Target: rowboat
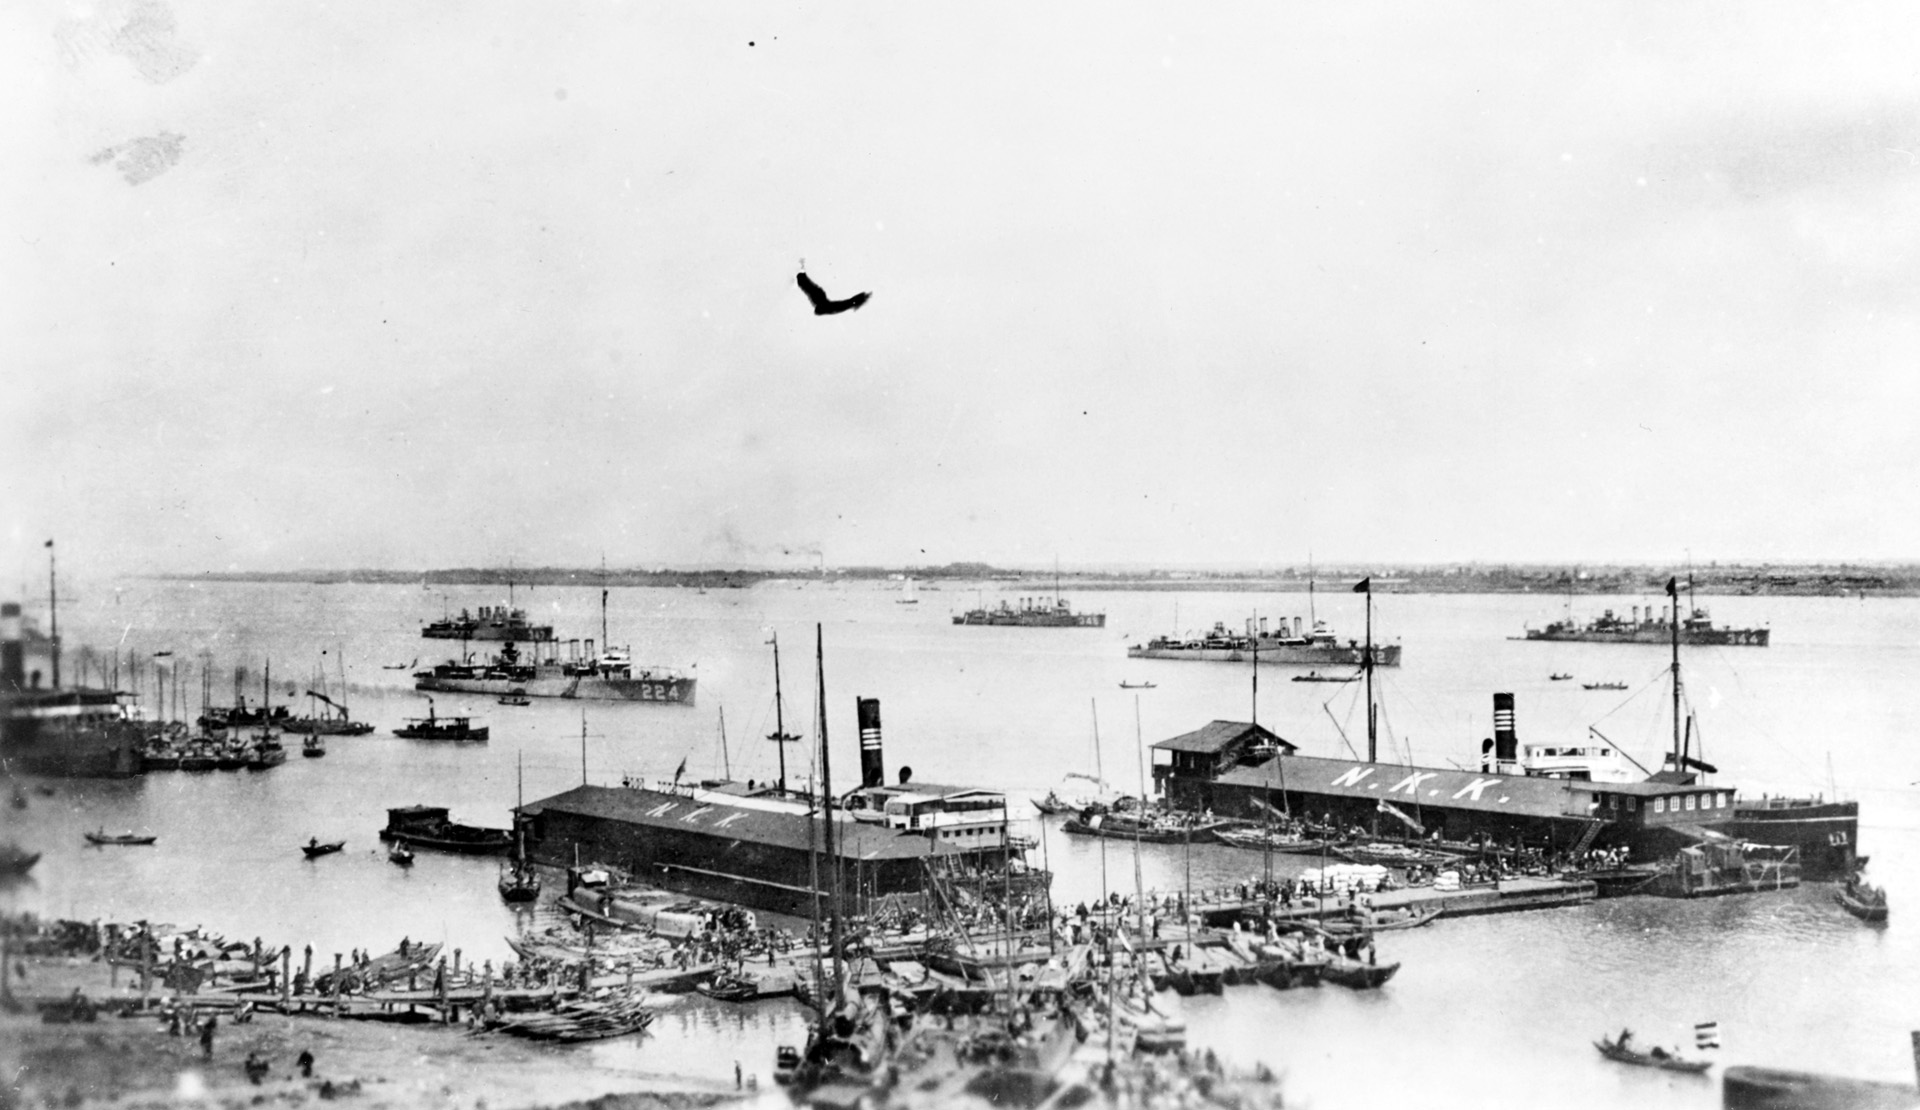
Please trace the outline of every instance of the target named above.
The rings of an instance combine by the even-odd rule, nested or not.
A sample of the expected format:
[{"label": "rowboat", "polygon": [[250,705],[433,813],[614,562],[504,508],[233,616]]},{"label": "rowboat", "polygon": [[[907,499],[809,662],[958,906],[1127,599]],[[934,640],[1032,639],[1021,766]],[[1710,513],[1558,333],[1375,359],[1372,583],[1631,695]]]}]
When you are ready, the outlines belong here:
[{"label": "rowboat", "polygon": [[86,833],[87,840],[98,845],[149,845],[160,837],[143,837],[130,832],[112,833],[101,830],[95,833]]},{"label": "rowboat", "polygon": [[396,844],[389,850],[388,857],[390,862],[400,866],[412,866],[415,856],[411,849],[403,844]]},{"label": "rowboat", "polygon": [[1603,1036],[1601,1040],[1594,1042],[1596,1048],[1606,1057],[1615,1061],[1633,1065],[1692,1074],[1705,1073],[1712,1065],[1711,1061],[1688,1061],[1657,1046],[1645,1054],[1626,1047],[1610,1038]]},{"label": "rowboat", "polygon": [[311,839],[308,845],[302,846],[302,850],[305,855],[309,859],[341,851],[344,846],[344,841],[321,843]]},{"label": "rowboat", "polygon": [[1834,894],[1836,902],[1849,913],[1864,921],[1872,923],[1885,923],[1888,918],[1888,908],[1885,891],[1856,876]]}]

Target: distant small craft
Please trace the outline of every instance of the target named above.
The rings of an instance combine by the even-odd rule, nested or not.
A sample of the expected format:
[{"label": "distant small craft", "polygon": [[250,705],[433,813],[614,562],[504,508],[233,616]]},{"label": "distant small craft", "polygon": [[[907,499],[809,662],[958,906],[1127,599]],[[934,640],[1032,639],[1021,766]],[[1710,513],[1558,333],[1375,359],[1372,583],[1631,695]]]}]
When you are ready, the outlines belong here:
[{"label": "distant small craft", "polygon": [[[1690,1061],[1657,1046],[1644,1053],[1629,1048],[1622,1043],[1603,1036],[1601,1040],[1594,1042],[1596,1048],[1609,1059],[1633,1065],[1694,1074],[1703,1073],[1712,1066],[1711,1061]],[[1622,1042],[1627,1039],[1627,1035],[1623,1033]]]},{"label": "distant small craft", "polygon": [[303,741],[302,754],[304,758],[317,758],[326,756],[326,750],[324,745],[317,735],[310,735]]},{"label": "distant small craft", "polygon": [[388,854],[388,858],[390,862],[400,866],[411,866],[416,858],[414,853],[405,843],[393,845]]},{"label": "distant small craft", "polygon": [[522,689],[516,688],[496,700],[498,704],[508,706],[531,706],[531,700]]},{"label": "distant small craft", "polygon": [[1608,682],[1582,683],[1583,689],[1591,691],[1622,691],[1628,688],[1626,682],[1613,681]]},{"label": "distant small craft", "polygon": [[1341,683],[1356,681],[1360,676],[1359,674],[1345,675],[1323,675],[1314,670],[1304,675],[1293,676],[1291,681],[1296,682]]},{"label": "distant small craft", "polygon": [[1570,673],[1556,672],[1549,675],[1550,681],[1565,681],[1574,678]]},{"label": "distant small craft", "polygon": [[308,845],[302,846],[302,851],[308,859],[339,852],[344,848],[344,841],[321,843],[315,839],[311,839]]},{"label": "distant small craft", "polygon": [[1119,684],[1122,689],[1147,689],[1156,688],[1156,684],[1152,682],[1131,682],[1123,681]]},{"label": "distant small craft", "polygon": [[137,835],[131,832],[119,834],[107,834],[103,830],[96,832],[88,832],[84,834],[87,840],[96,845],[112,845],[129,846],[152,845],[158,838],[153,835]]}]

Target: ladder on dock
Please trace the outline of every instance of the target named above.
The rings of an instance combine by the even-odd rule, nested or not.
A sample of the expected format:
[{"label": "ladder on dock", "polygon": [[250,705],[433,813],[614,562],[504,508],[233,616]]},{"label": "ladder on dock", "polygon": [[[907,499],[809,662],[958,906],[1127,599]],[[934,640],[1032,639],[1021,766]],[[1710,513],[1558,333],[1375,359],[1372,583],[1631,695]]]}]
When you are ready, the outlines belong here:
[{"label": "ladder on dock", "polygon": [[1596,818],[1589,818],[1587,823],[1580,837],[1570,851],[1570,855],[1576,859],[1588,851],[1592,846],[1605,822]]}]

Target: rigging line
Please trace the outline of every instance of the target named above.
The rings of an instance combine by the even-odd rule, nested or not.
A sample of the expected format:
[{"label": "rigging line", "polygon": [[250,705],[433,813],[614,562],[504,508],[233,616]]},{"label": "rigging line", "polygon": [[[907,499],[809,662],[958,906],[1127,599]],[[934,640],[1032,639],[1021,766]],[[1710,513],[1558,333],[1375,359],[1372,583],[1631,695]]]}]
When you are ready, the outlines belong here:
[{"label": "rigging line", "polygon": [[1359,754],[1354,748],[1339,720],[1334,715],[1330,707],[1331,698],[1327,702],[1323,703],[1322,708],[1332,722],[1342,742],[1356,760],[1360,758]]}]

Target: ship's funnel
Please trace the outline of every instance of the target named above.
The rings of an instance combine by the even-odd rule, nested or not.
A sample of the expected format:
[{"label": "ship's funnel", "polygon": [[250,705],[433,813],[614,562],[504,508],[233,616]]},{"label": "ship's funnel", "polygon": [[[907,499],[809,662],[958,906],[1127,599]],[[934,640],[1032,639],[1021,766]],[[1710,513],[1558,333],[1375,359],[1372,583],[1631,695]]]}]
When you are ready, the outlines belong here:
[{"label": "ship's funnel", "polygon": [[1494,758],[1500,770],[1511,773],[1514,764],[1518,763],[1518,743],[1515,726],[1514,694],[1496,691],[1493,696],[1494,738]]},{"label": "ship's funnel", "polygon": [[1292,618],[1293,624],[1293,634],[1296,639],[1301,637],[1303,628],[1302,619],[1297,615]]},{"label": "ship's funnel", "polygon": [[1259,635],[1264,638],[1268,632],[1268,618],[1263,616],[1259,618]]},{"label": "ship's funnel", "polygon": [[24,688],[24,646],[22,636],[21,606],[17,603],[0,603],[0,692],[13,693]]},{"label": "ship's funnel", "polygon": [[875,698],[857,698],[857,714],[863,787],[875,787],[884,785],[884,773],[880,710],[880,701]]}]

